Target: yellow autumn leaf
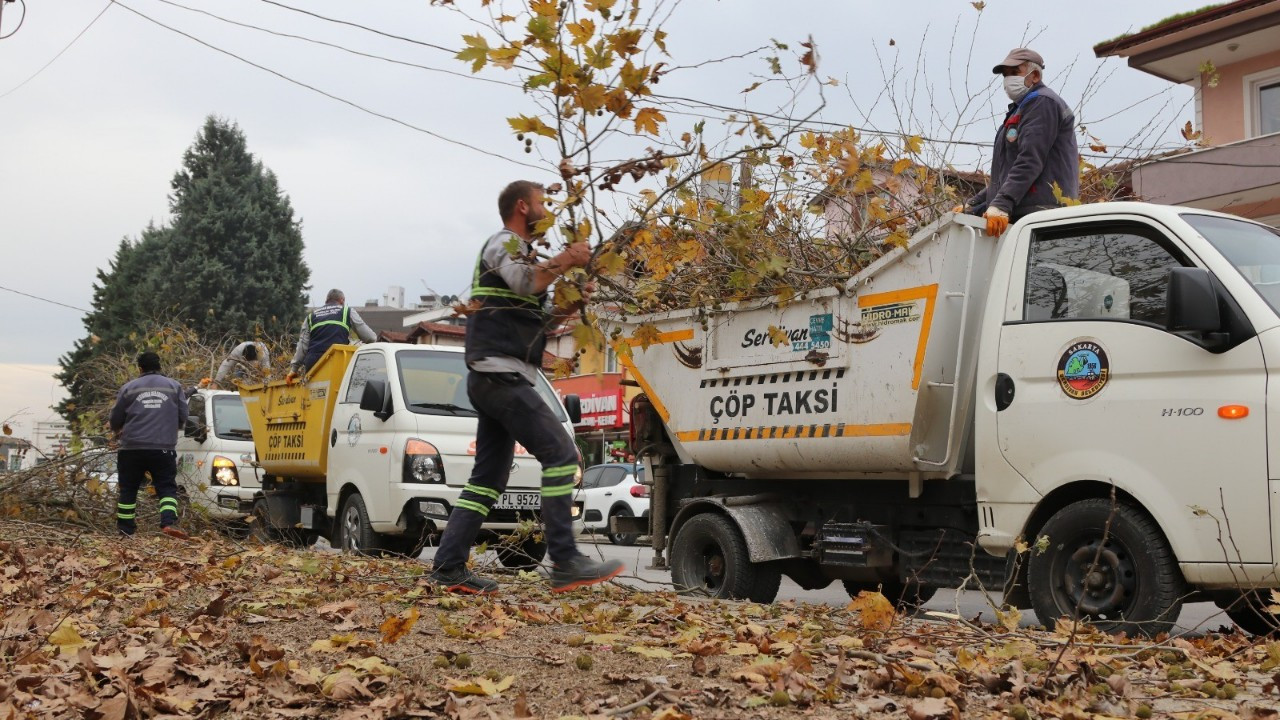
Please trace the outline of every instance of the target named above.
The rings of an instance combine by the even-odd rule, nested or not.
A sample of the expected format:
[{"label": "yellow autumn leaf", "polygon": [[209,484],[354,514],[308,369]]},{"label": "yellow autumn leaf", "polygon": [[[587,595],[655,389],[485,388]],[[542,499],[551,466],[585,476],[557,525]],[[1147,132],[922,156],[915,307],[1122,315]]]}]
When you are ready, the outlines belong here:
[{"label": "yellow autumn leaf", "polygon": [[639,645],[635,645],[628,648],[628,652],[640,655],[645,657],[657,659],[668,659],[673,657],[673,653],[663,648]]},{"label": "yellow autumn leaf", "polygon": [[509,70],[513,68],[515,61],[519,56],[521,49],[517,46],[509,46],[511,47],[496,48],[488,51],[488,58],[495,65],[503,69]]},{"label": "yellow autumn leaf", "polygon": [[529,117],[521,115],[507,119],[510,126],[515,133],[530,133],[551,138],[557,137],[554,129],[548,126],[539,117]]},{"label": "yellow autumn leaf", "polygon": [[469,680],[453,679],[448,679],[444,688],[449,692],[462,695],[496,696],[513,685],[515,676],[507,676],[496,682],[484,677],[477,677]]},{"label": "yellow autumn leaf", "polygon": [[632,336],[636,342],[642,349],[646,349],[653,344],[659,342],[660,334],[656,326],[651,323],[642,323],[633,331]]},{"label": "yellow autumn leaf", "polygon": [[587,0],[585,3],[585,9],[591,12],[600,12],[606,15],[615,5],[618,0]]},{"label": "yellow autumn leaf", "polygon": [[862,591],[847,605],[847,610],[859,612],[861,624],[865,629],[883,631],[891,627],[895,616],[895,611],[891,602],[881,592],[872,592]]},{"label": "yellow autumn leaf", "polygon": [[902,158],[896,161],[892,167],[892,171],[895,175],[899,175],[911,168],[914,164],[909,158]]},{"label": "yellow autumn leaf", "polygon": [[566,24],[566,28],[573,38],[572,45],[579,46],[587,44],[594,35],[596,27],[594,21],[589,18],[585,18],[577,22],[573,22]]},{"label": "yellow autumn leaf", "polygon": [[906,139],[905,144],[906,153],[914,154],[919,154],[923,147],[923,138],[919,136],[911,136]]},{"label": "yellow autumn leaf", "polygon": [[634,121],[636,131],[647,133],[657,136],[659,123],[666,122],[666,118],[660,111],[655,108],[642,108],[638,112]]},{"label": "yellow autumn leaf", "polygon": [[49,637],[49,642],[58,648],[61,656],[75,655],[80,648],[90,645],[78,632],[73,621],[69,619],[64,619]]},{"label": "yellow autumn leaf", "polygon": [[364,658],[354,659],[350,659],[342,663],[340,667],[348,667],[371,676],[394,676],[402,674],[397,669],[387,664],[382,658],[375,656],[370,656]]},{"label": "yellow autumn leaf", "polygon": [[618,252],[610,250],[600,254],[595,260],[593,264],[594,270],[599,274],[605,276],[611,276],[620,274],[626,268],[626,260],[624,255]]},{"label": "yellow autumn leaf", "polygon": [[323,652],[339,652],[355,640],[355,634],[334,634],[330,638],[318,640],[313,642],[309,649],[312,651]]},{"label": "yellow autumn leaf", "polygon": [[487,41],[482,35],[464,35],[463,39],[466,44],[465,48],[456,54],[456,58],[463,61],[472,63],[472,72],[476,73],[483,69],[489,58],[489,47]]},{"label": "yellow autumn leaf", "polygon": [[753,656],[759,654],[759,649],[757,645],[751,643],[739,642],[734,642],[726,652],[727,655],[736,656]]},{"label": "yellow autumn leaf", "polygon": [[653,38],[655,43],[663,53],[669,55],[665,41],[667,37],[667,32],[660,30],[655,30]]}]

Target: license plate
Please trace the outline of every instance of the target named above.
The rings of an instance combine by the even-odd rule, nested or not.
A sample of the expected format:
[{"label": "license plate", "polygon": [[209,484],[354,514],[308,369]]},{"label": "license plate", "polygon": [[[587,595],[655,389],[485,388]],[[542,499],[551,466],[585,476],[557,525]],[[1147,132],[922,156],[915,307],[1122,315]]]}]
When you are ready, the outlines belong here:
[{"label": "license plate", "polygon": [[539,493],[531,493],[508,492],[502,494],[495,505],[495,509],[512,510],[536,510],[540,508],[541,501],[541,497]]}]

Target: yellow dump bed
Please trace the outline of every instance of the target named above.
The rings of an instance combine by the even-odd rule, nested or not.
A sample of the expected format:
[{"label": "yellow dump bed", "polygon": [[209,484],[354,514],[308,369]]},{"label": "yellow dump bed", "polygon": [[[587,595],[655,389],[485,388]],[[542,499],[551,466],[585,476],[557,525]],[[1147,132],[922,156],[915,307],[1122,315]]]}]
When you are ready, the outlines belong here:
[{"label": "yellow dump bed", "polygon": [[335,345],[330,347],[300,382],[275,381],[251,386],[242,386],[240,390],[251,425],[258,462],[266,472],[279,477],[322,479],[326,476],[328,443],[327,439],[342,379],[355,350],[352,345]]}]

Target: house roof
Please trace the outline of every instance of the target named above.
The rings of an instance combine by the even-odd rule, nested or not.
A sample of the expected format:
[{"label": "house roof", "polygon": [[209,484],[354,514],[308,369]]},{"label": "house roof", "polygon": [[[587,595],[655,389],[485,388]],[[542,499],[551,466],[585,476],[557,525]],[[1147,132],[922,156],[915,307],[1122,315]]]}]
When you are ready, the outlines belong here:
[{"label": "house roof", "polygon": [[432,322],[418,322],[406,335],[407,339],[414,340],[425,335],[442,335],[456,337],[465,337],[467,327],[463,326]]},{"label": "house roof", "polygon": [[1130,66],[1173,82],[1188,82],[1199,76],[1201,67],[1207,60],[1217,66],[1224,66],[1275,50],[1280,44],[1280,0],[1239,0],[1203,8],[1194,12],[1172,16],[1156,23],[1146,29],[1095,45],[1095,57],[1126,57]]}]

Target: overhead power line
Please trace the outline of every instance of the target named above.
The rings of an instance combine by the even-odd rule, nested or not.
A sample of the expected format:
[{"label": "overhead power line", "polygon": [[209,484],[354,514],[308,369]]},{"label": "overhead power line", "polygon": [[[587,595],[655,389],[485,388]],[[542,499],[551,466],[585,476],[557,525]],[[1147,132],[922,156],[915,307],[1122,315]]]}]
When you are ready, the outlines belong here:
[{"label": "overhead power line", "polygon": [[161,22],[117,0],[111,0],[112,4],[120,7],[157,26],[184,37],[205,47],[230,57],[299,87],[306,89],[370,115],[380,118],[451,144],[518,165],[542,171],[546,168],[521,161],[457,140],[381,112],[369,108],[284,74],[205,41],[186,32]]},{"label": "overhead power line", "polygon": [[86,309],[53,300],[6,287],[0,285],[0,290],[10,292],[15,294],[62,307],[87,313],[92,312]]},{"label": "overhead power line", "polygon": [[449,53],[456,54],[457,50],[408,37],[390,33],[353,22],[337,19],[299,8],[287,5],[275,0],[260,0],[261,2],[294,12],[310,16],[328,22],[357,28],[389,38],[399,40]]},{"label": "overhead power line", "polygon": [[[30,76],[14,87],[0,95],[1,99],[16,91],[31,81],[56,61],[80,39],[111,7],[111,2],[108,2],[98,14],[65,46],[51,59],[43,66]],[[5,0],[0,0],[1,4]]]}]

